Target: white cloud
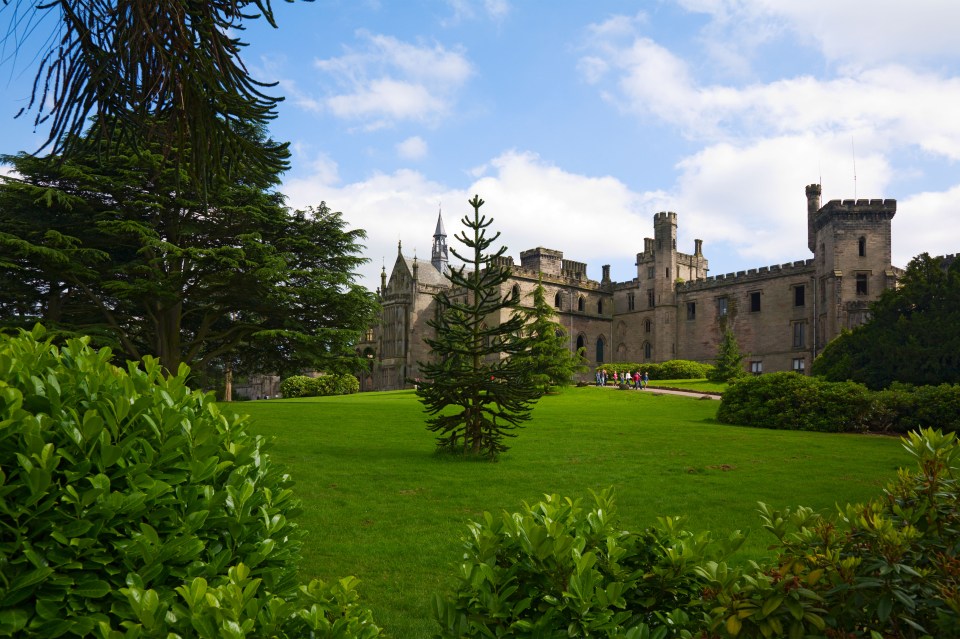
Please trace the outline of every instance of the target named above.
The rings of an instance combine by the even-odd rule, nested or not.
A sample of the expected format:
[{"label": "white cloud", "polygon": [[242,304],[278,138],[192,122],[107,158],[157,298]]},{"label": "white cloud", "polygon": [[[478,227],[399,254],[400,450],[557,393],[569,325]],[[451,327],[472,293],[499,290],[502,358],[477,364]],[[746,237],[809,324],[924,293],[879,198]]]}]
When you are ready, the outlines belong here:
[{"label": "white cloud", "polygon": [[424,158],[428,152],[428,147],[426,142],[419,136],[414,136],[406,139],[397,145],[397,152],[400,158],[411,160],[418,160]]},{"label": "white cloud", "polygon": [[720,46],[747,51],[775,34],[791,31],[799,42],[816,48],[828,61],[859,67],[906,61],[924,61],[945,57],[956,59],[960,54],[956,41],[956,26],[960,21],[960,5],[952,0],[874,0],[868,3],[823,0],[678,0],[678,4],[690,12],[706,14],[713,20],[705,30],[707,39]]},{"label": "white cloud", "polygon": [[368,129],[382,128],[399,121],[435,122],[448,114],[456,100],[457,92],[474,72],[463,51],[447,49],[441,45],[413,45],[389,36],[358,32],[364,46],[359,50],[349,50],[343,56],[314,61],[316,68],[332,77],[340,90],[320,101],[295,94],[295,102],[309,109],[320,104],[337,117],[365,122]]},{"label": "white cloud", "polygon": [[956,186],[948,190],[940,192],[925,192],[912,195],[898,202],[898,211],[893,221],[893,260],[896,265],[905,267],[910,259],[923,252],[935,256],[960,253],[960,234],[957,230],[957,215],[960,210],[960,186]]}]

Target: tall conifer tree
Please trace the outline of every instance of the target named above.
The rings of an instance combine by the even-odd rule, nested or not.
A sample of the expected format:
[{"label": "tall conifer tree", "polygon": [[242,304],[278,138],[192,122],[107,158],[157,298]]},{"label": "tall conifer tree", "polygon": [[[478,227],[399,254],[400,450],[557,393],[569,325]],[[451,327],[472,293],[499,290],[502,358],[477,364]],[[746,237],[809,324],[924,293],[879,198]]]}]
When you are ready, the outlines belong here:
[{"label": "tall conifer tree", "polygon": [[417,393],[429,414],[428,429],[438,434],[438,448],[452,452],[494,458],[507,449],[504,438],[516,436],[515,430],[526,420],[540,392],[532,380],[529,361],[517,356],[529,348],[530,340],[524,334],[525,317],[517,308],[519,300],[514,291],[502,296],[501,289],[510,276],[510,269],[498,259],[506,252],[506,246],[491,254],[486,252],[501,234],[488,237],[486,230],[494,220],[478,213],[484,201],[476,196],[469,202],[474,214],[464,216],[461,221],[465,228],[455,238],[473,252],[465,257],[452,248],[453,255],[464,262],[464,266],[450,268],[447,274],[452,289],[437,296],[438,315],[428,323],[436,332],[436,338],[425,340],[433,352],[433,361],[419,363],[425,379],[419,381]]},{"label": "tall conifer tree", "polygon": [[539,281],[533,293],[533,306],[527,313],[528,323],[525,330],[531,341],[530,348],[522,355],[530,363],[534,382],[543,392],[547,392],[551,386],[560,386],[569,384],[574,373],[585,368],[582,362],[582,355],[569,351],[567,332],[560,323],[556,321],[556,312],[547,301],[542,281]]}]

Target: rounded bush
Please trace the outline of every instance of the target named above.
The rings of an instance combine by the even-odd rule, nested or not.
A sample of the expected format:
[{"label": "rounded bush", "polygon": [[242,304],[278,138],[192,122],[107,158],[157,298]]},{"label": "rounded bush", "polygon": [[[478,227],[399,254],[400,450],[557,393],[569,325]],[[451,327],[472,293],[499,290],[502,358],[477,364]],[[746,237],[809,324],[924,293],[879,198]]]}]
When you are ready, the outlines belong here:
[{"label": "rounded bush", "polygon": [[187,388],[188,367],[182,366],[176,375],[166,376],[155,358],[146,358],[141,368],[131,362],[125,370],[112,365],[110,349],[91,350],[87,338],[70,340],[61,348],[52,345],[39,327],[16,338],[0,337],[0,497],[3,514],[0,530],[0,633],[21,636],[85,636],[120,637],[122,627],[143,637],[191,636],[210,637],[235,636],[241,627],[251,636],[299,636],[340,622],[356,629],[345,637],[377,635],[368,613],[356,607],[353,581],[346,580],[330,587],[320,582],[300,587],[296,572],[302,533],[291,518],[300,511],[288,476],[270,462],[263,438],[246,433],[246,418],[221,412],[210,395]]}]

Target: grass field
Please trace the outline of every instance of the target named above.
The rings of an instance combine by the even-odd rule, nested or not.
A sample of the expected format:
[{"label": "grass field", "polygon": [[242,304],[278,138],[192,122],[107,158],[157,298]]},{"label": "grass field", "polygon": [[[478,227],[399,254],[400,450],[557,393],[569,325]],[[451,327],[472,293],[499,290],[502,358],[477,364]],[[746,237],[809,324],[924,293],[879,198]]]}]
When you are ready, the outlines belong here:
[{"label": "grass field", "polygon": [[422,408],[411,391],[370,393],[340,397],[234,403],[234,410],[252,415],[254,432],[274,436],[273,459],[290,469],[305,510],[298,520],[307,531],[301,577],[331,579],[353,574],[361,579],[361,594],[378,622],[395,639],[429,638],[436,629],[429,612],[431,595],[453,583],[467,522],[487,511],[515,510],[522,501],[534,502],[546,493],[589,498],[589,491],[614,486],[625,529],[643,529],[664,515],[686,515],[688,529],[724,532],[753,529],[742,556],[761,556],[773,538],[760,530],[755,505],[760,500],[777,507],[804,505],[830,512],[835,503],[865,500],[877,494],[908,459],[896,438],[757,430],[718,424],[714,417],[719,402],[636,391],[622,392],[589,386],[542,398],[526,426],[499,462],[458,461],[434,454],[433,435],[425,429]]}]

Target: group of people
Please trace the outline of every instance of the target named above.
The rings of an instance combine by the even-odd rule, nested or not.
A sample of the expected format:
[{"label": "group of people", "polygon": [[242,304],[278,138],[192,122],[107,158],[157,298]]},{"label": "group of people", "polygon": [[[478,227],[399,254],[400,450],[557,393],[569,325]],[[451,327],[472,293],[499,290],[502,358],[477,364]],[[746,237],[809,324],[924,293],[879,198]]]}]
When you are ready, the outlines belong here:
[{"label": "group of people", "polygon": [[[647,372],[640,373],[640,371],[626,372],[621,374],[614,370],[612,377],[614,385],[624,384],[631,385],[636,389],[645,389],[649,382],[649,376]],[[610,379],[605,368],[596,372],[596,386],[605,386]]]}]

